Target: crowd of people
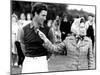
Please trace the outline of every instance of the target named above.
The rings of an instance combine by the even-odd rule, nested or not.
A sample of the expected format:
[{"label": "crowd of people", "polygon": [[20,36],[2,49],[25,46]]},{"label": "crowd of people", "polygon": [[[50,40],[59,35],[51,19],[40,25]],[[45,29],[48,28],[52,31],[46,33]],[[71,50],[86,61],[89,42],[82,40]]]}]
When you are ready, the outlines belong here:
[{"label": "crowd of people", "polygon": [[[68,16],[70,15],[67,15],[63,17],[62,17],[58,15],[57,14],[54,20],[50,19],[48,20],[46,19],[47,15],[47,5],[41,3],[37,3],[32,6],[32,12],[28,13],[27,13],[26,17],[24,13],[22,13],[20,14],[20,18],[19,20],[17,14],[13,13],[11,17],[12,17],[12,43],[11,47],[12,55],[12,63],[11,61],[12,66],[24,67],[22,69],[22,73],[37,72],[47,72],[48,70],[48,61],[50,61],[49,58],[53,55],[65,55],[66,57],[66,59],[61,59],[66,65],[64,70],[71,70],[90,69],[95,69],[95,48],[94,50],[95,44],[95,17],[94,17],[90,15],[88,16],[88,20],[85,19],[84,16],[80,17],[75,17],[70,20]],[[59,70],[63,70],[63,68],[59,67]],[[37,66],[37,70],[35,67],[33,66]],[[47,21],[46,23],[43,21]]]},{"label": "crowd of people", "polygon": [[11,17],[12,17],[12,22],[11,20],[12,24],[11,27],[12,25],[12,43],[11,47],[12,51],[12,60],[13,58],[12,63],[13,67],[14,65],[17,66],[19,65],[21,67],[24,57],[23,52],[20,45],[19,36],[19,31],[21,28],[29,23],[31,23],[31,13],[27,13],[27,20],[24,13],[21,13],[20,18],[19,20],[17,14],[13,13]]}]

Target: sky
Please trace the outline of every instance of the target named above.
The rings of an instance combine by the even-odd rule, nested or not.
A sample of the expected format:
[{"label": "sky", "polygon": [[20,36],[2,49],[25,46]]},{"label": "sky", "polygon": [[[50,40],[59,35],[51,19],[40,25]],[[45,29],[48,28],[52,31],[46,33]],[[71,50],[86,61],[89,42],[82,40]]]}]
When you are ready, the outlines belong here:
[{"label": "sky", "polygon": [[95,14],[95,6],[89,6],[77,5],[68,5],[68,9],[74,9],[81,10],[82,9],[84,11]]}]

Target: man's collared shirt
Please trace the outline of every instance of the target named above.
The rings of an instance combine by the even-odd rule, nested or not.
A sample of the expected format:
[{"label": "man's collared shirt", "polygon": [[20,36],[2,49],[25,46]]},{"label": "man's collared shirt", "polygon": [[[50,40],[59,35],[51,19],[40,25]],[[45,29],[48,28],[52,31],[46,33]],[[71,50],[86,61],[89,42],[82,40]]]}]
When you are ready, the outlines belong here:
[{"label": "man's collared shirt", "polygon": [[[22,28],[19,36],[20,38],[20,42],[24,44],[25,45],[25,49],[24,52],[25,56],[33,57],[38,56],[48,55],[47,54],[47,49],[46,49],[42,46],[43,42],[42,38],[41,40],[40,38],[37,33],[36,33],[34,29],[34,24],[32,27],[31,23],[27,25]],[[41,28],[43,27],[38,28],[46,35],[48,35],[48,29],[46,29],[46,27]]]}]

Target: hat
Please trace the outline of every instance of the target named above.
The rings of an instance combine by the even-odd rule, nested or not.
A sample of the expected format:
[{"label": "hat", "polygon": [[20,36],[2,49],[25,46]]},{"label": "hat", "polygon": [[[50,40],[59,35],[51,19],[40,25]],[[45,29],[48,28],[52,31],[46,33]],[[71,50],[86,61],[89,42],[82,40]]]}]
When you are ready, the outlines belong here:
[{"label": "hat", "polygon": [[71,28],[71,32],[77,35],[80,35],[82,31],[84,34],[81,35],[86,35],[86,30],[85,23],[84,22],[80,23],[81,19],[80,17],[79,19],[75,19],[73,23]]}]

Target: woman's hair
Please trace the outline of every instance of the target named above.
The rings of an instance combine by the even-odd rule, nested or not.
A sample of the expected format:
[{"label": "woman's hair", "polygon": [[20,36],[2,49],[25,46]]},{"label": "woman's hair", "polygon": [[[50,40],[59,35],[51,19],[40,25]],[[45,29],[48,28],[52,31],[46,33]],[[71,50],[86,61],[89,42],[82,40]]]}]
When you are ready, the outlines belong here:
[{"label": "woman's hair", "polygon": [[32,5],[32,9],[31,12],[33,17],[35,14],[35,12],[38,14],[43,10],[47,11],[47,5],[42,3],[36,3]]}]

